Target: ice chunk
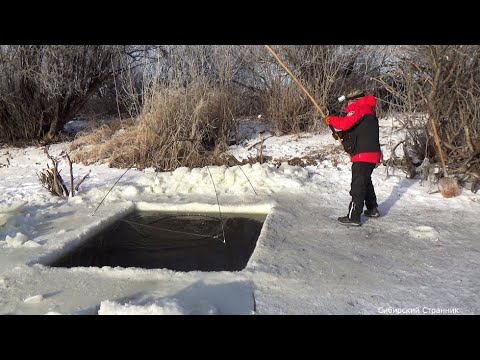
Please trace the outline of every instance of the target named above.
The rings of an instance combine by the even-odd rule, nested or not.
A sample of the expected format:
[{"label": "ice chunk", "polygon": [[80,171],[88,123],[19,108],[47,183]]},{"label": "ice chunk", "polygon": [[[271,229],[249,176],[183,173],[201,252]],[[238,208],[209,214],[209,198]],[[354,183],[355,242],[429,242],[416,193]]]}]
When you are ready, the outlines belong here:
[{"label": "ice chunk", "polygon": [[39,303],[44,300],[43,295],[39,294],[39,295],[32,296],[25,299],[24,300],[25,303],[34,304]]}]

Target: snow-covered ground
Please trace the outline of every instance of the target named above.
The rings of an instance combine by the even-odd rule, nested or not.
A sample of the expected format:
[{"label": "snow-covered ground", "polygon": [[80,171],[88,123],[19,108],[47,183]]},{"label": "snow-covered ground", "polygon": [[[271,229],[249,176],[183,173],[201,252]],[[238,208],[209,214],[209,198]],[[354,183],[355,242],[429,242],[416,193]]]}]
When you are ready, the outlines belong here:
[{"label": "snow-covered ground", "polygon": [[[129,170],[116,185],[99,208],[95,210],[112,186],[125,171],[102,165],[85,166],[74,163],[74,175],[79,178],[92,171],[75,197],[65,200],[53,196],[38,182],[37,173],[46,168],[47,159],[41,148],[0,148],[0,314],[397,314],[434,314],[438,313],[480,314],[480,262],[480,196],[465,189],[459,197],[446,199],[418,180],[409,180],[401,170],[387,174],[383,165],[374,171],[373,178],[382,217],[375,219],[363,218],[361,228],[350,228],[337,223],[336,218],[347,213],[351,172],[348,158],[329,133],[274,137],[267,130],[262,134],[249,134],[240,145],[231,146],[231,153],[241,159],[258,155],[261,137],[264,141],[263,155],[273,159],[270,163],[238,166],[195,169],[180,168],[170,173],[156,173],[152,170]],[[219,212],[212,177],[214,182],[222,212],[262,213],[268,214],[253,254],[244,270],[237,272],[178,272],[170,270],[110,267],[94,268],[56,268],[47,265],[133,209],[200,212]],[[382,146],[386,157],[402,135],[395,131],[393,119],[381,119]],[[305,167],[293,166],[281,162],[296,157],[321,158],[320,162]],[[50,155],[58,155],[69,144],[58,144],[50,148]],[[63,177],[68,178],[68,169],[64,161],[60,165]]]}]

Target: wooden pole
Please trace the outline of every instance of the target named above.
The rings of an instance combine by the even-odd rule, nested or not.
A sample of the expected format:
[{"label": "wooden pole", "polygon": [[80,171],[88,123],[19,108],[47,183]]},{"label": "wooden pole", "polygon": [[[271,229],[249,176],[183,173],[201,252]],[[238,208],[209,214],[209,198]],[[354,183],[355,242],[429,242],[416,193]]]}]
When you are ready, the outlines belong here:
[{"label": "wooden pole", "polygon": [[315,100],[301,83],[293,74],[289,69],[281,60],[272,48],[268,45],[264,45],[277,61],[287,72],[291,77],[299,86],[302,90],[312,102],[322,116],[323,119],[327,118],[325,114]]}]

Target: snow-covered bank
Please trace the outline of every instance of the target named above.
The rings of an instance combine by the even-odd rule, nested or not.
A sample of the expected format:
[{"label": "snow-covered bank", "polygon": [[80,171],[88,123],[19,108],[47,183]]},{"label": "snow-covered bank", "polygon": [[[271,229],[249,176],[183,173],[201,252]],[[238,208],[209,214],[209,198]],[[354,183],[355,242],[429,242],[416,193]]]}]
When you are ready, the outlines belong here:
[{"label": "snow-covered bank", "polygon": [[[336,217],[347,213],[351,172],[347,157],[338,152],[333,162],[328,158],[315,165],[305,167],[265,164],[195,169],[180,168],[170,174],[130,169],[113,189],[99,208],[95,210],[115,182],[126,170],[109,168],[105,165],[74,165],[74,174],[79,177],[91,170],[91,175],[80,188],[78,196],[65,200],[54,197],[40,185],[36,173],[46,167],[46,157],[40,148],[0,149],[0,194],[0,314],[365,314],[421,312],[425,309],[457,309],[459,314],[476,314],[480,312],[479,302],[480,254],[479,195],[465,191],[457,198],[445,199],[439,194],[428,194],[428,186],[406,178],[401,171],[387,178],[383,167],[376,168],[373,179],[383,217],[364,220],[361,228],[344,227],[336,222]],[[216,212],[218,207],[215,189],[223,212],[268,213],[255,250],[246,268],[239,272],[177,272],[165,269],[111,268],[52,268],[47,264],[134,208],[171,211]],[[265,139],[264,154],[279,159],[296,157],[337,147],[330,134],[305,135]],[[58,154],[67,144],[51,146],[50,154]],[[62,175],[69,173],[63,163]],[[245,148],[258,141],[252,138]],[[9,155],[9,165],[3,159]],[[391,138],[383,144],[394,143]]]}]

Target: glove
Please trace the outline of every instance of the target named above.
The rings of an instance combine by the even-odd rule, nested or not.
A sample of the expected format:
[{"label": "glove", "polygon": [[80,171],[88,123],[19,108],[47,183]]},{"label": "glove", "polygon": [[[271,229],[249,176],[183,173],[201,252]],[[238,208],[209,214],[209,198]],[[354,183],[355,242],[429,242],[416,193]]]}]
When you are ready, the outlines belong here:
[{"label": "glove", "polygon": [[343,140],[343,132],[341,131],[332,131],[332,135],[335,140]]},{"label": "glove", "polygon": [[328,116],[323,119],[326,125],[330,125],[330,117]]}]

